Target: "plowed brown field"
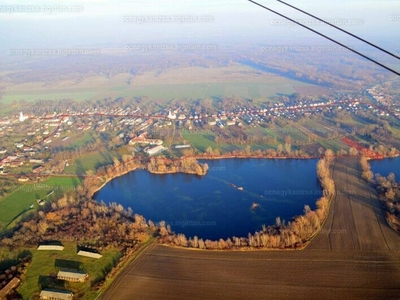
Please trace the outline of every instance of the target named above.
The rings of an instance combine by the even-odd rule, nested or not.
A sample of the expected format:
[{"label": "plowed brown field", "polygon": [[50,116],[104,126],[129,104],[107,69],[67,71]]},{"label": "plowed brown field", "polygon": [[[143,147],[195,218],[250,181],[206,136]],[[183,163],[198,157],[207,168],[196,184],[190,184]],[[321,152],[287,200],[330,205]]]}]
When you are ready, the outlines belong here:
[{"label": "plowed brown field", "polygon": [[386,224],[379,202],[373,189],[360,179],[360,168],[357,159],[346,158],[336,160],[332,168],[332,173],[336,186],[337,193],[332,203],[328,217],[321,231],[305,250],[297,251],[257,251],[241,252],[205,251],[180,249],[159,245],[151,245],[130,265],[121,274],[100,299],[260,299],[400,299],[400,235],[395,232]]}]

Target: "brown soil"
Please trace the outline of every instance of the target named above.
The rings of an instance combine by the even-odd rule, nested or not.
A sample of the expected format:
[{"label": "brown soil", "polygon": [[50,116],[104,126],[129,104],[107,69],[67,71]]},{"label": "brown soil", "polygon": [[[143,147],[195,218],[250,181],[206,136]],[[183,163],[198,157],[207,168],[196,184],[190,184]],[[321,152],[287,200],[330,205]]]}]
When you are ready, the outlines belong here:
[{"label": "brown soil", "polygon": [[400,299],[400,236],[386,224],[380,204],[373,189],[360,179],[360,169],[357,158],[337,158],[332,168],[333,178],[336,184],[336,196],[333,200],[328,217],[321,231],[305,250],[297,251],[207,251],[179,249],[155,244],[146,249],[134,262],[125,269],[107,291],[102,295],[101,299],[284,299]]}]

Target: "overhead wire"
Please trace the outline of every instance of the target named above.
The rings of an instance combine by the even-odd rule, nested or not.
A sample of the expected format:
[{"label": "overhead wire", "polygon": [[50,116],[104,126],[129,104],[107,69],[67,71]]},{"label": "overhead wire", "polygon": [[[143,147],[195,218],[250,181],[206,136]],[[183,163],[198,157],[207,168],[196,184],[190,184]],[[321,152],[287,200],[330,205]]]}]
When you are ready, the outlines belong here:
[{"label": "overhead wire", "polygon": [[296,10],[313,18],[338,30],[347,34],[371,46],[395,58],[400,60],[400,57],[389,51],[358,36],[339,27],[314,15],[303,10],[297,7],[285,2],[281,0],[275,0]]},{"label": "overhead wire", "polygon": [[364,54],[356,50],[355,50],[348,46],[324,34],[305,25],[287,16],[267,7],[257,2],[252,0],[248,0],[248,1],[269,11],[294,23],[304,28],[337,44],[362,57],[391,72],[399,76],[400,76],[400,73],[371,58]]}]

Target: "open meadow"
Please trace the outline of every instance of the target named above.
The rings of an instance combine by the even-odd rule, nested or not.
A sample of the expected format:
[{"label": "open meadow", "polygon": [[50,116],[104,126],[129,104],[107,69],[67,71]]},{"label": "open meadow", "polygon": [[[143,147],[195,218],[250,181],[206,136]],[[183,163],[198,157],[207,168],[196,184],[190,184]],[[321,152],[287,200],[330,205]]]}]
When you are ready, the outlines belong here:
[{"label": "open meadow", "polygon": [[44,82],[36,82],[13,84],[8,82],[4,89],[0,103],[6,104],[21,100],[29,101],[70,99],[80,101],[110,97],[146,97],[159,100],[170,100],[180,98],[207,98],[227,96],[231,96],[258,99],[267,99],[278,94],[288,94],[296,93],[299,89],[312,91],[318,95],[321,91],[317,86],[279,76],[258,71],[244,65],[234,64],[226,67],[213,67],[207,68],[197,67],[177,68],[149,71],[134,75],[127,73],[120,73],[111,77],[107,76],[95,75],[77,80],[62,80],[51,84]]},{"label": "open meadow", "polygon": [[46,201],[55,199],[66,192],[75,188],[82,181],[77,177],[51,177],[40,183],[33,183],[23,184],[6,196],[0,199],[0,211],[2,212],[0,215],[0,231],[13,226],[17,222],[27,213],[32,210],[35,210],[38,206],[37,200],[42,200]]}]

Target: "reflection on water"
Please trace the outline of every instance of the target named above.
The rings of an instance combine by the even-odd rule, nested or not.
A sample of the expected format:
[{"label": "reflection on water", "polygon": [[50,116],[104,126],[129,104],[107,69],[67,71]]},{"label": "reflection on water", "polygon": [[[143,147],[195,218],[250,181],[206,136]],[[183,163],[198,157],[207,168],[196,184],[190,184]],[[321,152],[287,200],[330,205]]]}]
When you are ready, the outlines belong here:
[{"label": "reflection on water", "polygon": [[400,157],[396,157],[398,158],[390,158],[379,160],[372,160],[370,161],[371,169],[374,174],[378,173],[383,176],[385,176],[385,177],[389,175],[389,173],[394,173],[395,175],[396,181],[399,182],[400,180]]},{"label": "reflection on water", "polygon": [[[156,222],[163,220],[170,224],[173,230],[191,236],[196,235],[204,239],[216,239],[237,236],[245,236],[249,233],[261,229],[262,224],[273,225],[277,216],[288,221],[294,216],[302,213],[305,204],[313,208],[316,201],[322,194],[316,175],[316,160],[227,159],[223,160],[204,161],[211,167],[206,176],[179,174],[155,175],[143,170],[138,170],[115,179],[109,183],[95,195],[95,199],[122,204],[125,208],[130,207],[137,213]],[[260,204],[257,208],[252,209],[252,203]]]}]

